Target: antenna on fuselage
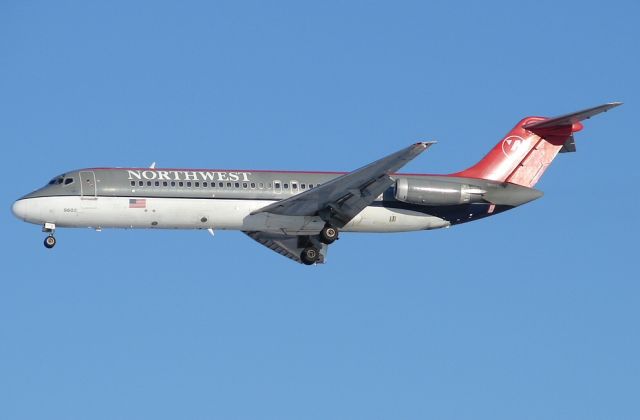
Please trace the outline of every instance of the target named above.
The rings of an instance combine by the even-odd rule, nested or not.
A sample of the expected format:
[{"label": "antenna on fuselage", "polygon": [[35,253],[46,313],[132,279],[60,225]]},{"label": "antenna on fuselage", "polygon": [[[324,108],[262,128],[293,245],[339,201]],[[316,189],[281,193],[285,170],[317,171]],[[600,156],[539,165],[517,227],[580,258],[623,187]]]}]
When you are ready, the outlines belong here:
[{"label": "antenna on fuselage", "polygon": [[154,163],[153,161],[149,167],[151,169],[155,169],[156,165],[156,164],[155,160]]}]

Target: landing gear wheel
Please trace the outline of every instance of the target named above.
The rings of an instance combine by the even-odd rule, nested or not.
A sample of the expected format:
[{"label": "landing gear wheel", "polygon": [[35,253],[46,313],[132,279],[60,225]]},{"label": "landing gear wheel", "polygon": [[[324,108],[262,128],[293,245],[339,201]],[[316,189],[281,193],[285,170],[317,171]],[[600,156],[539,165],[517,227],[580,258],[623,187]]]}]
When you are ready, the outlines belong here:
[{"label": "landing gear wheel", "polygon": [[321,242],[328,245],[333,243],[334,241],[338,239],[338,230],[330,225],[326,225],[320,232],[319,236]]},{"label": "landing gear wheel", "polygon": [[44,246],[49,249],[53,248],[55,246],[56,242],[56,240],[54,236],[52,235],[50,235],[46,237],[44,241]]},{"label": "landing gear wheel", "polygon": [[317,249],[313,247],[308,247],[303,250],[301,254],[300,258],[303,263],[307,265],[312,265],[318,261],[320,255],[318,249]]}]

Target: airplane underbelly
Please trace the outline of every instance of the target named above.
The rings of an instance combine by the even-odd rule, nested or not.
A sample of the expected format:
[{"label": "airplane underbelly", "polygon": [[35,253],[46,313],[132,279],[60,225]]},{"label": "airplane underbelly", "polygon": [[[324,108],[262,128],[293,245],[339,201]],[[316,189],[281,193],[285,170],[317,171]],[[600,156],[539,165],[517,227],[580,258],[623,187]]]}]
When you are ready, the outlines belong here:
[{"label": "airplane underbelly", "polygon": [[383,207],[372,206],[366,208],[341,230],[351,232],[401,232],[442,228],[450,225],[449,222],[438,217],[424,214],[419,212],[401,209],[395,209]]}]

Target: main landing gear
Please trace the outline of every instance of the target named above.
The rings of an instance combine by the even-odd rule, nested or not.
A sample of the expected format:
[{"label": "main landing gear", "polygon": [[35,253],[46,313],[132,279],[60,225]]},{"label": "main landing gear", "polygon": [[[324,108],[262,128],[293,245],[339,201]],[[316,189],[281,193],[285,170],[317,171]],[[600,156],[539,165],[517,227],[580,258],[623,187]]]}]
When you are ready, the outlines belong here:
[{"label": "main landing gear", "polygon": [[318,260],[320,256],[320,253],[318,249],[312,246],[305,248],[302,252],[300,258],[303,263],[307,265],[311,265],[315,264]]},{"label": "main landing gear", "polygon": [[300,255],[300,260],[307,265],[312,265],[318,262],[321,258],[320,249],[322,244],[329,245],[336,241],[338,238],[338,229],[327,223],[316,237],[308,237],[303,243],[304,248]]},{"label": "main landing gear", "polygon": [[332,226],[328,224],[326,224],[320,232],[319,234],[319,238],[321,242],[328,245],[333,243],[334,242],[338,239],[338,230]]},{"label": "main landing gear", "polygon": [[51,223],[45,223],[42,230],[44,232],[50,233],[49,234],[44,240],[44,246],[49,249],[53,248],[56,244],[56,240],[54,236],[55,228],[55,224]]}]

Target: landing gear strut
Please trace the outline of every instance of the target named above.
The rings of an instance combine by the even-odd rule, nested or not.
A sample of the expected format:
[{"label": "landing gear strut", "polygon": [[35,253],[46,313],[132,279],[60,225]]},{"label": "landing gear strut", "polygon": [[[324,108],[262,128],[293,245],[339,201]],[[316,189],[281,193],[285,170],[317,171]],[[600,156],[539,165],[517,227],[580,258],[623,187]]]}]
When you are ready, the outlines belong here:
[{"label": "landing gear strut", "polygon": [[318,260],[320,256],[319,250],[316,248],[311,246],[304,249],[301,254],[300,258],[303,263],[307,265],[311,265],[315,264]]},{"label": "landing gear strut", "polygon": [[338,230],[332,226],[328,224],[323,227],[319,234],[319,238],[321,242],[328,245],[333,243],[334,241],[338,239]]},{"label": "landing gear strut", "polygon": [[42,230],[44,232],[46,232],[50,234],[45,238],[44,242],[44,246],[49,249],[53,248],[56,244],[56,240],[54,236],[55,227],[55,223],[45,223]]}]

